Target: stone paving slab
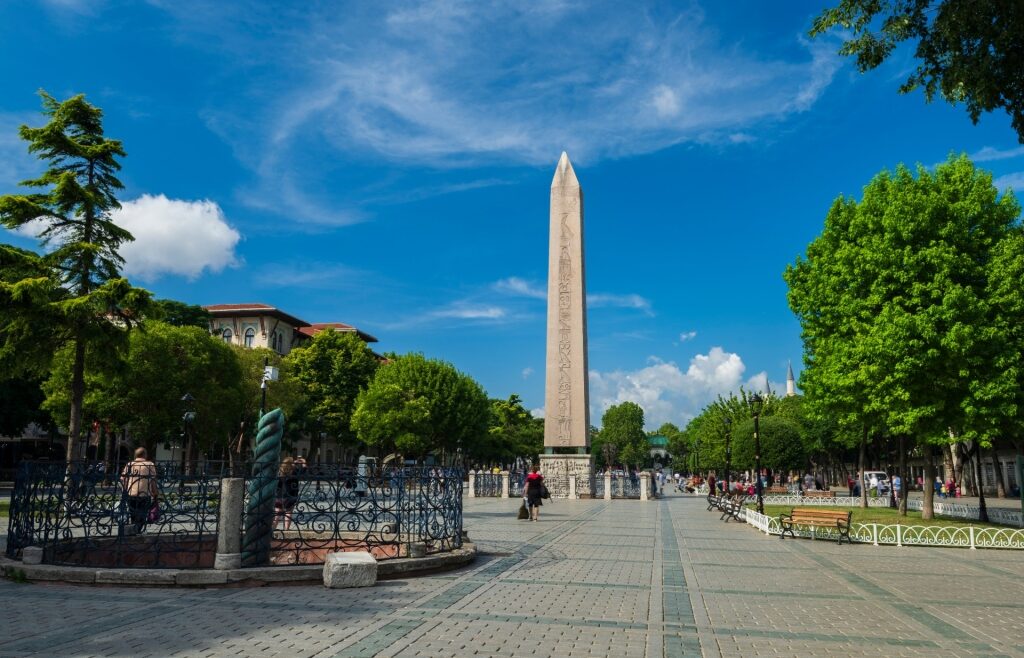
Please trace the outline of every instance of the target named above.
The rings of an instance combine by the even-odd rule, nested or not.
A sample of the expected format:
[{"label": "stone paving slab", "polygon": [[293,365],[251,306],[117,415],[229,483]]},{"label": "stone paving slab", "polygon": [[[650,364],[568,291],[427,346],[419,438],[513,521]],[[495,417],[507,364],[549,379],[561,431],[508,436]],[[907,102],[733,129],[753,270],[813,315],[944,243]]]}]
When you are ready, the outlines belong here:
[{"label": "stone paving slab", "polygon": [[360,590],[329,590],[316,586],[179,590],[0,582],[0,656],[278,656],[323,658],[361,656],[552,656],[556,658],[798,655],[887,656],[1024,656],[1024,552],[856,545],[768,537],[743,524],[720,522],[698,497],[671,496],[658,501],[557,501],[543,507],[540,523],[515,521],[518,499],[466,499],[466,529],[483,554],[473,565],[451,573],[388,581]]}]

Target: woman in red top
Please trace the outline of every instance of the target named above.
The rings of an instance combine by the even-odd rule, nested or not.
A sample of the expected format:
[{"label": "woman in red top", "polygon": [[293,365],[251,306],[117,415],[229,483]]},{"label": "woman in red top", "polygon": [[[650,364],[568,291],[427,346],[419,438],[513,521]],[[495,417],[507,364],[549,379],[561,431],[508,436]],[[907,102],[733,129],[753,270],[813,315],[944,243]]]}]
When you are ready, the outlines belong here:
[{"label": "woman in red top", "polygon": [[526,496],[531,515],[531,521],[539,521],[539,507],[542,506],[543,482],[543,477],[539,472],[539,467],[534,465],[531,472],[526,476]]}]

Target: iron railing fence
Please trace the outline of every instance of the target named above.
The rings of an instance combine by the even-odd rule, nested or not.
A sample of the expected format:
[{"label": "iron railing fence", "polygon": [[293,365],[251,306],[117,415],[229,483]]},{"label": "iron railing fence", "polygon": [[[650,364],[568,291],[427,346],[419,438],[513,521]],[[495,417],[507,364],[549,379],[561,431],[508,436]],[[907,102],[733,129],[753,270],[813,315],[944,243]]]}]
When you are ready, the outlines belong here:
[{"label": "iron railing fence", "polygon": [[503,476],[499,473],[480,471],[474,475],[474,497],[500,497],[501,493],[502,481]]},{"label": "iron railing fence", "polygon": [[522,497],[525,492],[525,485],[527,473],[524,471],[511,471],[509,474],[509,497]]},{"label": "iron railing fence", "polygon": [[250,564],[245,562],[243,545],[243,564],[247,566],[322,564],[329,552],[367,550],[380,560],[450,551],[462,546],[462,517],[463,473],[461,469],[419,466],[373,469],[334,465],[278,477],[274,505],[261,507],[253,502],[254,491],[252,474],[246,478],[246,498],[242,520],[243,530],[252,526],[272,529],[268,560]]},{"label": "iron railing fence", "polygon": [[[183,472],[177,462],[156,462],[152,470],[140,469],[124,463],[84,462],[26,462],[21,463],[16,473],[10,504],[6,552],[9,557],[20,558],[24,547],[37,546],[42,549],[44,563],[75,566],[200,568],[212,566],[216,540],[220,479],[228,465],[217,462],[207,462]],[[150,492],[152,486],[157,492],[155,512]]]}]

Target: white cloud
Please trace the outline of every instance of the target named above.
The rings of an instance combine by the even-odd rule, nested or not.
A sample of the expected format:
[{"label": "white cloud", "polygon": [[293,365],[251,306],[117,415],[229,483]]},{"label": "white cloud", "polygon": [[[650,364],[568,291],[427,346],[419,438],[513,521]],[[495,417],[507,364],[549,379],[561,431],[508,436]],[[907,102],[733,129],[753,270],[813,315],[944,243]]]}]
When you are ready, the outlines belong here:
[{"label": "white cloud", "polygon": [[[795,24],[786,57],[755,50],[747,39],[709,24],[696,2],[683,5],[609,2],[477,3],[447,1],[354,5],[339,13],[331,3],[291,3],[274,11],[252,1],[211,5],[200,0],[150,1],[177,18],[183,37],[220,50],[229,67],[248,67],[251,89],[218,99],[205,117],[210,127],[226,138],[260,179],[260,187],[271,189],[280,181],[308,181],[331,156],[427,165],[439,168],[553,164],[563,148],[581,163],[652,152],[683,142],[741,143],[790,115],[808,110],[826,90],[841,62],[832,39],[804,40]],[[334,225],[356,219],[318,203],[308,204],[295,193],[295,210]],[[324,157],[310,160],[308,146],[322,149]]]},{"label": "white cloud", "polygon": [[500,307],[492,306],[459,306],[433,311],[431,315],[438,318],[475,319],[500,319],[505,317],[506,311]]},{"label": "white cloud", "polygon": [[44,166],[39,160],[28,152],[28,143],[20,138],[18,130],[21,125],[41,125],[45,122],[45,118],[42,114],[24,113],[0,113],[0,189],[13,187],[23,180],[37,176],[42,173]]},{"label": "white cloud", "polygon": [[678,114],[681,108],[679,99],[675,92],[667,86],[662,84],[657,86],[654,90],[652,99],[652,103],[658,116],[663,118],[672,117]]},{"label": "white cloud", "polygon": [[527,379],[528,378],[532,375],[534,371],[532,367],[527,367],[522,370],[522,375],[523,379]]},{"label": "white cloud", "polygon": [[541,407],[530,410],[531,415],[535,418],[539,418],[543,419],[545,416],[545,409],[543,406]]},{"label": "white cloud", "polygon": [[643,311],[646,315],[653,316],[654,313],[651,307],[651,302],[640,295],[632,294],[623,295],[605,294],[587,294],[587,306],[595,308],[606,307],[629,308],[637,309]]},{"label": "white cloud", "polygon": [[1024,146],[1018,146],[1007,149],[999,149],[994,147],[986,146],[976,152],[969,155],[970,159],[975,162],[982,162],[1009,159],[1024,156]]},{"label": "white cloud", "polygon": [[229,225],[220,207],[210,200],[190,201],[169,199],[162,195],[146,195],[124,203],[121,209],[112,214],[113,221],[133,234],[135,241],[123,244],[119,252],[125,260],[124,272],[150,282],[167,274],[183,276],[190,280],[198,278],[204,271],[217,272],[237,264],[238,260],[234,250],[241,238],[240,233]]},{"label": "white cloud", "polygon": [[537,285],[518,277],[508,277],[508,278],[500,280],[494,284],[495,290],[508,294],[538,299],[547,299],[547,294],[545,289]]},{"label": "white cloud", "polygon": [[690,331],[686,332],[679,333],[679,342],[683,342],[694,339],[697,335],[697,331]]},{"label": "white cloud", "polygon": [[714,347],[706,354],[696,354],[685,371],[673,362],[664,362],[652,356],[650,365],[634,371],[590,372],[591,410],[592,422],[598,425],[604,412],[610,406],[631,400],[644,408],[647,426],[655,428],[665,422],[684,423],[718,395],[738,390],[746,367],[738,354],[727,352],[720,347]]},{"label": "white cloud", "polygon": [[1011,188],[1019,198],[1024,196],[1024,172],[1015,172],[998,177],[993,180],[993,184],[1004,193]]}]

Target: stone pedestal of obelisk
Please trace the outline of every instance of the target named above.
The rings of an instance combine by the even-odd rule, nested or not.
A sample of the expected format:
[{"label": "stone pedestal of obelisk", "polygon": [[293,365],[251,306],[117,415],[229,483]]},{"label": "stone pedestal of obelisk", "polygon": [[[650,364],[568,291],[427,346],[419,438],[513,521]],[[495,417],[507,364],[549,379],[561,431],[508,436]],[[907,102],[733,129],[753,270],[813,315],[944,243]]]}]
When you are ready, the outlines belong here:
[{"label": "stone pedestal of obelisk", "polygon": [[593,490],[593,459],[589,452],[589,405],[582,191],[567,154],[563,152],[558,163],[551,186],[548,295],[544,454],[540,456],[540,467],[552,496],[566,498],[569,494],[569,474],[575,475],[575,494],[581,497],[591,497]]}]

